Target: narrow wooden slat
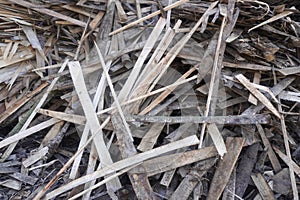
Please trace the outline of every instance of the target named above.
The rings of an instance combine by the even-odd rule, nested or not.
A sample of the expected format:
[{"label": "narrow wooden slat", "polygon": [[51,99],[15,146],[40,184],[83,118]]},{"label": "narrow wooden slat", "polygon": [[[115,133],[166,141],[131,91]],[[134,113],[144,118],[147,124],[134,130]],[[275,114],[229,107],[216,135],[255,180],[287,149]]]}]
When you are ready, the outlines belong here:
[{"label": "narrow wooden slat", "polygon": [[227,138],[226,142],[227,152],[224,156],[222,160],[219,161],[218,165],[210,186],[207,198],[209,200],[214,200],[219,199],[230,177],[232,171],[236,163],[242,149],[244,143],[244,139],[242,138]]},{"label": "narrow wooden slat", "polygon": [[251,177],[255,185],[258,189],[261,196],[263,200],[275,200],[274,194],[270,187],[264,178],[261,173],[258,173],[251,175]]},{"label": "narrow wooden slat", "polygon": [[[74,61],[76,62],[69,62],[68,64],[69,68],[75,88],[79,98],[84,111],[87,122],[92,133],[92,134],[96,134],[101,128],[91,100],[88,94],[85,84],[80,64],[78,61]],[[108,166],[113,163],[113,162],[104,141],[103,137],[104,136],[99,134],[99,135],[94,138],[94,143],[96,147],[101,163],[102,166]],[[116,190],[120,188],[121,184],[118,179],[116,179],[106,184],[110,184],[114,185],[114,189]]]}]

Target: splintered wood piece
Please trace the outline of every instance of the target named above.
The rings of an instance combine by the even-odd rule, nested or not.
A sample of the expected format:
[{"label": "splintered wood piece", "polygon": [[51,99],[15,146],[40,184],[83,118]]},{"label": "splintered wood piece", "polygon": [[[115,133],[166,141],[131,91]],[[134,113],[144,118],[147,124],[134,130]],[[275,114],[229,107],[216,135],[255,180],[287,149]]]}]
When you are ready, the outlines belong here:
[{"label": "splintered wood piece", "polygon": [[[254,75],[253,83],[258,84],[259,84],[261,76],[261,73],[257,72],[255,72]],[[257,105],[257,99],[251,94],[250,93],[248,100],[249,102],[255,105]]]},{"label": "splintered wood piece", "polygon": [[282,169],[280,164],[277,158],[269,141],[265,134],[265,133],[261,125],[260,124],[256,124],[256,126],[260,135],[264,145],[267,149],[268,155],[271,163],[275,172],[276,173],[280,171]]},{"label": "splintered wood piece", "polygon": [[227,137],[226,144],[227,152],[224,156],[222,160],[220,160],[217,166],[217,168],[211,183],[207,198],[208,200],[212,200],[219,199],[224,189],[227,184],[231,174],[232,170],[233,170],[241,151],[244,143],[244,138],[240,138],[236,137],[236,138],[229,137],[228,139]]},{"label": "splintered wood piece", "polygon": [[[140,19],[141,19],[142,15],[141,11],[140,0],[135,0],[136,10],[137,18]],[[141,23],[140,23],[141,25],[143,24]]]},{"label": "splintered wood piece", "polygon": [[129,19],[128,18],[125,11],[124,10],[120,1],[121,0],[116,0],[115,2],[116,6],[119,19],[121,22],[125,22]]},{"label": "splintered wood piece", "polygon": [[211,124],[207,124],[207,129],[213,141],[214,145],[216,148],[218,152],[221,157],[222,158],[227,151],[226,148],[224,141],[220,132],[217,126],[215,126],[217,125],[213,123]]},{"label": "splintered wood piece", "polygon": [[[288,160],[291,162],[292,160],[290,148],[289,143],[289,138],[286,125],[285,119],[286,118],[282,115],[280,119],[281,125],[281,130],[282,132],[285,149],[287,156]],[[299,200],[299,195],[296,182],[293,166],[294,165],[289,165],[290,179],[291,182],[294,199],[295,200]],[[280,103],[278,106],[280,112],[281,110],[282,112],[282,107]]]},{"label": "splintered wood piece", "polygon": [[[296,79],[292,77],[288,77],[282,80],[273,87],[271,88],[271,92],[276,96],[278,95],[287,87]],[[257,113],[262,110],[265,106],[263,103],[261,103],[256,106],[251,106],[242,113],[244,115],[250,115],[250,116],[256,113]]]},{"label": "splintered wood piece", "polygon": [[[157,76],[155,66],[156,68],[157,63],[163,56],[170,44],[174,38],[175,34],[175,27],[179,27],[182,21],[178,20],[175,25],[174,29],[168,28],[163,37],[160,41],[148,62],[139,76],[135,84],[134,91],[136,92],[131,95],[131,99],[143,95],[138,95],[141,90],[141,93],[151,92],[152,89],[149,88],[151,84],[154,85],[156,84],[154,80],[154,83],[153,81],[156,77]],[[137,104],[131,105],[133,111],[131,112],[138,112],[138,109],[140,105],[141,101],[139,101],[135,103]],[[149,78],[149,74],[154,72],[153,76],[150,76],[150,81]],[[151,106],[156,103],[154,101],[150,106]],[[147,77],[148,79],[149,80],[145,81]]]},{"label": "splintered wood piece", "polygon": [[16,179],[26,184],[33,185],[38,181],[38,178],[34,178],[30,176],[17,172],[13,173],[12,175],[10,175],[11,177]]},{"label": "splintered wood piece", "polygon": [[[28,26],[23,26],[22,29],[24,32],[32,47],[32,48],[36,49],[42,58],[48,63],[48,61],[43,50],[39,41],[36,34],[34,32],[32,28]],[[37,66],[40,67],[44,67],[42,66]]]},{"label": "splintered wood piece", "polygon": [[9,137],[1,141],[0,142],[0,148],[2,148],[13,143],[17,142],[22,139],[31,135],[37,132],[55,124],[59,122],[61,120],[55,119],[54,118],[49,120],[48,120],[37,125],[21,131],[16,134]]},{"label": "splintered wood piece", "polygon": [[193,27],[189,33],[188,33],[177,42],[169,51],[165,57],[163,57],[157,65],[153,67],[153,70],[149,73],[145,77],[143,81],[139,83],[139,86],[135,88],[131,95],[131,98],[134,98],[144,94],[148,91],[148,87],[150,87],[150,84],[156,79],[156,83],[158,81],[156,78],[157,76],[161,77],[161,76],[169,67],[179,53],[190,39],[197,29],[205,20],[205,19],[209,17],[210,12],[217,4],[217,2],[213,2],[206,11],[204,15],[202,16],[201,17]]},{"label": "splintered wood piece", "polygon": [[103,18],[104,14],[104,12],[103,11],[99,11],[95,17],[89,24],[89,25],[92,30],[96,29],[99,24],[101,19]]},{"label": "splintered wood piece", "polygon": [[184,139],[165,145],[156,148],[133,156],[114,163],[99,170],[94,172],[94,173],[83,176],[50,192],[46,195],[45,199],[50,199],[60,195],[60,194],[80,185],[95,179],[105,176],[126,168],[140,163],[146,160],[156,157],[165,153],[169,152],[189,146],[198,144],[199,142],[198,138],[195,136],[191,136]]},{"label": "splintered wood piece", "polygon": [[270,187],[261,173],[257,173],[252,175],[251,176],[251,177],[261,196],[263,200],[275,200],[274,194]]},{"label": "splintered wood piece", "polygon": [[155,43],[162,32],[164,27],[165,27],[166,21],[164,18],[160,18],[160,19],[154,28],[149,37],[142,51],[140,56],[138,58],[125,84],[119,94],[119,101],[122,102],[127,98],[135,83],[141,70],[144,63],[144,62],[151,51]]},{"label": "splintered wood piece", "polygon": [[157,141],[158,138],[161,132],[165,125],[165,123],[159,123],[161,124],[156,123],[154,124],[153,124],[142,139],[142,140],[137,148],[139,150],[143,152],[148,150],[152,149]]},{"label": "splintered wood piece", "polygon": [[86,23],[76,19],[70,17],[54,11],[46,8],[36,6],[36,5],[23,0],[9,0],[9,1],[14,3],[25,7],[36,11],[50,16],[64,20],[76,25],[84,27],[86,27]]},{"label": "splintered wood piece", "polygon": [[277,71],[285,76],[291,75],[298,74],[300,73],[300,67],[298,66],[296,67],[289,67],[281,69],[278,69]]},{"label": "splintered wood piece", "polygon": [[17,52],[10,60],[1,59],[0,62],[0,69],[8,66],[11,65],[21,62],[26,61],[33,58],[35,55],[32,50],[28,49],[25,49],[25,50]]},{"label": "splintered wood piece", "polygon": [[279,118],[281,118],[281,116],[277,109],[273,106],[271,102],[258,90],[254,87],[253,86],[249,80],[243,75],[241,74],[239,74],[235,76],[252,94],[268,108],[273,114]]},{"label": "splintered wood piece", "polygon": [[[74,61],[76,62],[69,62],[68,64],[69,68],[75,88],[82,106],[87,120],[87,123],[93,135],[96,135],[93,140],[97,149],[97,150],[101,163],[102,166],[108,166],[113,163],[108,150],[106,147],[103,137],[103,135],[97,134],[101,128],[100,129],[100,124],[99,122],[91,100],[88,94],[88,92],[86,88],[81,67],[78,61]],[[111,184],[110,188],[115,188],[113,189],[118,190],[121,186],[121,184],[118,178],[117,178],[106,184]]]},{"label": "splintered wood piece", "polygon": [[170,187],[169,186],[175,174],[176,170],[177,169],[172,169],[174,170],[167,171],[165,172],[160,182],[160,184],[166,187]]},{"label": "splintered wood piece", "polygon": [[[155,12],[150,14],[135,21],[131,23],[126,25],[121,28],[110,33],[109,36],[113,35],[125,30],[134,26],[144,21],[160,14],[161,14],[161,11],[159,10]],[[167,11],[179,6],[189,1],[190,0],[180,0],[164,8],[164,11]]]},{"label": "splintered wood piece", "polygon": [[49,83],[45,82],[44,83],[40,85],[40,86],[30,93],[24,96],[20,99],[7,108],[1,115],[0,113],[0,123],[1,123],[11,115],[15,112],[26,103],[31,99],[37,94],[41,92],[43,89],[49,85]]},{"label": "splintered wood piece", "polygon": [[146,173],[148,177],[149,176],[153,176],[160,173],[169,171],[189,164],[204,160],[209,158],[216,157],[218,154],[215,147],[206,147],[200,149],[184,152],[167,155],[158,157],[144,162],[144,172],[142,168],[141,171],[137,171],[137,173]]},{"label": "splintered wood piece", "polygon": [[[250,63],[234,63],[226,62],[224,61],[223,63],[224,67],[236,68],[241,69],[247,69],[257,71],[257,70],[262,71],[271,71],[272,69],[272,67]],[[288,67],[287,69],[289,69]]]},{"label": "splintered wood piece", "polygon": [[300,93],[298,92],[289,92],[283,91],[279,96],[280,99],[285,100],[292,101],[300,103]]},{"label": "splintered wood piece", "polygon": [[299,178],[300,178],[300,168],[293,160],[289,160],[289,158],[282,152],[277,147],[273,146],[274,151],[275,151],[282,160],[289,166],[291,166],[292,164],[294,172],[296,173]]},{"label": "splintered wood piece", "polygon": [[293,12],[289,11],[285,11],[281,13],[278,13],[280,14],[274,16],[267,20],[255,26],[248,30],[248,32],[249,32],[255,29],[267,24],[275,21],[287,16],[291,14],[293,14]]},{"label": "splintered wood piece", "polygon": [[178,197],[180,197],[180,199],[184,200],[188,199],[188,198],[194,189],[200,181],[203,176],[207,173],[207,169],[211,168],[215,163],[216,161],[216,159],[212,158],[211,159],[207,159],[201,162],[201,161],[196,163],[194,167],[191,170],[184,178],[176,189],[172,195],[169,199],[171,200],[175,200],[179,198]]},{"label": "splintered wood piece", "polygon": [[[165,99],[168,95],[172,93],[176,88],[176,85],[175,87],[169,88],[169,89],[165,91],[156,98],[155,100],[151,102],[151,104],[146,107],[143,111],[138,114],[143,115],[144,115],[151,111],[151,109],[152,109]],[[183,80],[188,77],[191,73],[195,71],[195,68],[192,68],[188,71],[178,79],[175,83],[179,83],[178,82]]]},{"label": "splintered wood piece", "polygon": [[254,144],[245,148],[240,156],[239,164],[238,164],[236,172],[236,187],[235,194],[239,196],[239,197],[243,197],[246,190],[251,181],[251,177],[252,171],[257,160],[257,155],[260,145],[257,143]]},{"label": "splintered wood piece", "polygon": [[[105,76],[103,72],[102,75],[97,87],[96,93],[93,100],[93,105],[96,110],[97,105],[98,107],[98,109],[103,109],[103,101],[101,101],[101,98],[105,90],[105,85],[106,87],[105,80]],[[73,163],[69,178],[71,179],[75,179],[77,175],[80,163],[82,159],[83,152],[81,152],[76,158]],[[78,150],[87,142],[89,133],[89,127],[86,123],[82,134],[80,142],[78,146]],[[93,155],[94,155],[95,150],[95,146],[93,145],[92,145],[89,162],[93,164],[91,165],[94,165],[96,160]],[[90,195],[90,192],[86,192],[88,193],[84,194],[84,198],[89,199]],[[92,182],[85,184],[85,188],[89,186],[92,186],[93,182]],[[88,164],[89,168],[92,168],[92,166]],[[100,132],[100,134],[103,134],[101,129]],[[92,170],[88,170],[91,172],[92,172]],[[101,167],[101,165],[98,166]]]},{"label": "splintered wood piece", "polygon": [[19,191],[21,190],[21,187],[22,183],[21,182],[14,179],[7,179],[7,180],[0,182],[0,185],[6,187],[10,188],[14,190]]},{"label": "splintered wood piece", "polygon": [[152,55],[150,59],[144,68],[137,81],[136,85],[141,83],[146,76],[153,70],[153,68],[157,63],[161,59],[174,38],[175,36],[176,29],[175,28],[180,26],[182,21],[180,20],[178,20],[174,26],[174,28],[167,28],[167,29],[163,37],[160,41]]},{"label": "splintered wood piece", "polygon": [[48,147],[45,147],[36,152],[32,155],[25,159],[22,163],[25,168],[27,168],[41,159],[48,153],[49,149]]},{"label": "splintered wood piece", "polygon": [[[209,68],[211,67],[211,77],[209,83],[209,89],[207,97],[206,105],[204,113],[204,116],[215,115],[221,77],[222,61],[224,57],[224,53],[226,48],[226,40],[229,36],[233,29],[236,23],[237,19],[239,15],[239,10],[234,9],[235,5],[235,1],[228,1],[228,5],[222,4],[218,4],[219,11],[221,16],[223,16],[219,32],[218,30],[213,37],[217,37],[215,47],[214,44],[215,43],[212,39],[212,45],[214,48],[210,51],[214,50],[214,54],[213,58],[208,58],[208,63],[213,64]],[[214,145],[220,145],[219,149],[226,149],[224,142],[220,142],[222,139],[222,137],[218,131],[211,132],[207,131],[211,137],[213,141]],[[200,140],[199,147],[201,149],[204,138],[206,127],[207,123],[203,123],[200,134]],[[202,78],[203,74],[200,75],[200,69],[198,75],[198,76]],[[220,156],[224,151],[220,151]],[[207,63],[201,63],[202,65]],[[212,57],[211,55],[208,56]],[[213,60],[213,62],[210,61]]]},{"label": "splintered wood piece", "polygon": [[117,109],[121,118],[121,120],[125,128],[126,132],[126,135],[127,133],[132,141],[133,141],[133,136],[132,138],[131,129],[130,131],[129,126],[126,121],[124,115],[123,111],[121,107],[113,85],[109,74],[108,71],[109,70],[105,65],[104,59],[96,43],[95,44],[100,61],[103,68],[103,72],[108,84],[112,94],[114,101],[114,103],[117,107]]},{"label": "splintered wood piece", "polygon": [[[126,133],[124,125],[121,121],[121,118],[118,113],[117,113],[112,116],[112,121],[114,129],[115,132],[118,140],[119,146],[120,151],[123,158],[131,158],[137,154],[137,151],[129,135],[127,134]],[[155,194],[154,196],[153,190],[147,177],[146,174],[142,173],[143,174],[136,174],[138,173],[134,172],[140,168],[143,168],[143,165],[134,168],[128,171],[128,175],[133,188],[137,197],[143,199],[155,199]]]},{"label": "splintered wood piece", "polygon": [[45,109],[40,109],[39,108],[38,113],[55,118],[69,122],[76,124],[83,125],[87,124],[86,123],[86,118],[83,116],[73,114],[69,114],[62,112],[53,111]]}]

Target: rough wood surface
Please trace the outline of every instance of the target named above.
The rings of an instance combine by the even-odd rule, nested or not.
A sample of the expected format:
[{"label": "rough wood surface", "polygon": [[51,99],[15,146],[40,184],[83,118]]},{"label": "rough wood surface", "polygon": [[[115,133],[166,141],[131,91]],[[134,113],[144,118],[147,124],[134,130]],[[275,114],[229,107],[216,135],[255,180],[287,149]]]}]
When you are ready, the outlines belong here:
[{"label": "rough wood surface", "polygon": [[300,153],[300,120],[300,38],[300,1],[242,0],[197,1],[185,0],[79,0],[75,1],[63,0],[0,0],[0,199],[122,199],[299,199]]}]

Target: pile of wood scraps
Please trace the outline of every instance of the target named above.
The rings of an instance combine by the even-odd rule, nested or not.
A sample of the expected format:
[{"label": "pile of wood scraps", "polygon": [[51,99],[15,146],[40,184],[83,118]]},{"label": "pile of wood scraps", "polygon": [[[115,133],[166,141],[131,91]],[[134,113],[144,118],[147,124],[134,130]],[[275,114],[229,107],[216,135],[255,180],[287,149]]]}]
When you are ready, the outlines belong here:
[{"label": "pile of wood scraps", "polygon": [[54,0],[0,0],[0,184],[0,199],[169,199],[173,200],[196,199],[299,199],[300,154],[300,3],[295,0],[278,1],[262,0],[191,1],[187,0],[159,0],[155,1],[137,0]]}]

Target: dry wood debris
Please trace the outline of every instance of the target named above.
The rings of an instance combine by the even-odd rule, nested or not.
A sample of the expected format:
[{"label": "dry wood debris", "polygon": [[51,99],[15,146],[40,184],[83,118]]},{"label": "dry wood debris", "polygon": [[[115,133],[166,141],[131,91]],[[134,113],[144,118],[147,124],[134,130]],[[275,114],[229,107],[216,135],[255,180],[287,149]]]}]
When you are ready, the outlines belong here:
[{"label": "dry wood debris", "polygon": [[161,0],[152,1],[140,0],[54,0],[0,0],[0,199],[181,199],[299,199],[300,153],[300,2],[295,0],[276,1],[264,0],[221,0],[217,1]]}]

